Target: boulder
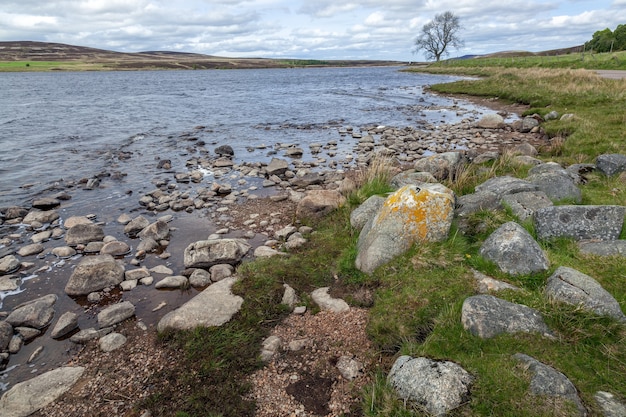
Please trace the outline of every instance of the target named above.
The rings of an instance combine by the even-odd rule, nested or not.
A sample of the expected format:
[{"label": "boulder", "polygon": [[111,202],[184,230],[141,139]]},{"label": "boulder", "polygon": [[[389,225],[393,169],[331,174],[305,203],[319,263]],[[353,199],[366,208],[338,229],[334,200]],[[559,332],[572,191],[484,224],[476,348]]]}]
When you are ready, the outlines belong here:
[{"label": "boulder", "polygon": [[548,239],[562,237],[578,240],[592,239],[607,240],[614,240],[619,238],[623,226],[626,207],[622,206],[607,206],[587,205],[583,206],[573,205],[564,205],[544,208],[537,210],[534,214],[535,229],[539,239]]},{"label": "boulder", "polygon": [[44,211],[33,209],[26,215],[22,221],[25,224],[31,224],[36,223],[45,224],[52,223],[60,217],[59,213],[55,210],[50,210]]},{"label": "boulder", "polygon": [[535,211],[541,208],[553,206],[553,203],[545,192],[541,191],[536,191],[530,192],[524,192],[504,195],[502,198],[502,203],[509,207],[514,215],[522,221],[532,217]]},{"label": "boulder", "polygon": [[505,127],[504,118],[498,114],[492,113],[494,114],[488,114],[483,116],[477,123],[477,127],[483,129],[499,129]]},{"label": "boulder", "polygon": [[605,315],[621,321],[626,321],[626,317],[622,311],[619,304],[616,299],[601,286],[595,279],[572,268],[560,266],[549,278],[545,290],[546,295],[556,300],[577,306],[579,305],[588,310],[600,315]]},{"label": "boulder", "polygon": [[157,242],[164,240],[168,238],[170,234],[170,230],[169,225],[165,222],[159,220],[150,224],[143,229],[138,234],[139,239],[145,239],[150,238]]},{"label": "boulder", "polygon": [[509,222],[502,225],[487,238],[483,243],[479,251],[480,255],[486,259],[494,263],[503,271],[512,275],[522,275],[545,271],[549,268],[549,262],[547,257],[539,245],[527,231],[515,222]]},{"label": "boulder", "polygon": [[579,416],[587,416],[588,413],[578,395],[576,387],[573,384],[564,374],[549,366],[544,364],[525,354],[517,353],[514,358],[523,363],[532,374],[529,391],[534,395],[553,397],[559,397],[564,400],[570,401],[577,406]]},{"label": "boulder", "polygon": [[512,303],[490,295],[479,295],[470,297],[463,302],[461,321],[465,329],[476,336],[484,339],[491,338],[503,333],[507,333],[511,334],[520,332],[531,333],[539,333],[545,336],[551,336],[551,332],[545,323],[541,314],[536,310],[521,304]]},{"label": "boulder", "polygon": [[268,176],[277,175],[282,175],[287,171],[289,167],[289,163],[285,160],[280,159],[276,158],[272,158],[272,159],[266,168],[266,172]]},{"label": "boulder", "polygon": [[508,176],[503,176],[499,177],[494,177],[475,187],[475,193],[489,191],[495,194],[501,198],[505,195],[530,191],[538,191],[538,186],[528,181]]},{"label": "boulder", "polygon": [[345,198],[338,191],[332,190],[314,190],[307,192],[306,196],[297,203],[296,216],[299,218],[320,218],[328,214],[345,203]]},{"label": "boulder", "polygon": [[83,374],[85,368],[81,367],[63,367],[39,375],[29,380],[22,382],[16,384],[0,398],[0,415],[4,417],[25,417],[30,415],[54,401],[71,388]]},{"label": "boulder", "polygon": [[411,402],[423,408],[431,415],[442,416],[469,401],[470,395],[470,387],[474,378],[460,366],[452,362],[446,361],[434,361],[425,357],[414,358],[404,355],[397,359],[391,369],[387,379],[389,383],[403,400]]},{"label": "boulder", "polygon": [[552,201],[556,202],[565,200],[569,202],[580,203],[582,202],[582,193],[570,175],[564,170],[557,172],[545,172],[543,173],[531,175],[525,179],[534,184],[549,197]]},{"label": "boulder", "polygon": [[80,244],[87,244],[91,242],[95,242],[102,241],[105,236],[102,227],[98,225],[89,223],[91,224],[78,224],[69,229],[66,233],[65,238],[66,243],[70,246],[76,246]]},{"label": "boulder", "polygon": [[98,325],[101,329],[105,328],[110,327],[123,321],[135,315],[135,307],[130,301],[124,301],[119,303],[112,305],[104,309],[99,313],[97,317],[98,321]]},{"label": "boulder", "polygon": [[442,180],[455,177],[457,172],[463,161],[463,155],[459,152],[444,152],[427,157],[416,161],[414,168],[418,171],[427,172],[431,173],[437,180]]},{"label": "boulder", "polygon": [[360,231],[368,221],[373,218],[382,207],[386,199],[383,197],[376,195],[370,197],[364,202],[360,206],[353,210],[350,216],[350,223],[352,227]]},{"label": "boulder", "polygon": [[365,226],[361,232],[357,246],[358,252],[356,259],[356,267],[366,273],[371,273],[378,267],[390,261],[395,257],[405,252],[414,244],[418,242],[435,242],[445,240],[451,227],[454,211],[454,195],[452,191],[439,184],[432,184],[421,189],[414,186],[405,186],[388,197],[379,212]]},{"label": "boulder", "polygon": [[626,171],[626,155],[618,154],[604,154],[597,157],[596,162],[596,168],[604,174],[608,176],[612,176]]},{"label": "boulder", "polygon": [[238,280],[234,277],[229,277],[210,286],[177,309],[166,314],[159,322],[156,329],[160,332],[168,330],[186,330],[195,328],[201,326],[205,327],[220,326],[231,320],[232,316],[239,311],[244,299],[231,293],[232,285]]},{"label": "boulder", "polygon": [[240,262],[243,257],[247,254],[251,247],[244,239],[212,239],[211,240],[199,241],[191,244],[184,250],[184,264],[185,268],[201,268],[206,269],[217,264],[229,264],[234,265]]},{"label": "boulder", "polygon": [[20,268],[21,262],[13,255],[8,255],[0,259],[0,275],[5,275],[13,272]]},{"label": "boulder", "polygon": [[111,255],[97,255],[83,258],[80,263],[76,266],[65,287],[65,292],[69,295],[75,296],[86,295],[92,292],[99,291],[108,287],[114,287],[120,284],[124,278],[124,268],[122,264],[117,262]]},{"label": "boulder", "polygon": [[54,316],[54,306],[58,298],[55,294],[49,294],[18,306],[13,310],[5,320],[8,323],[14,327],[22,326],[37,329],[41,329],[47,326],[52,320]]},{"label": "boulder", "polygon": [[51,333],[51,337],[54,339],[58,339],[65,336],[74,330],[78,328],[78,317],[75,313],[67,311],[58,320]]},{"label": "boulder", "polygon": [[344,312],[349,310],[349,306],[344,300],[336,298],[332,298],[328,292],[330,287],[323,287],[315,290],[311,293],[311,297],[314,302],[319,306],[321,310],[327,311],[331,311],[337,313]]}]

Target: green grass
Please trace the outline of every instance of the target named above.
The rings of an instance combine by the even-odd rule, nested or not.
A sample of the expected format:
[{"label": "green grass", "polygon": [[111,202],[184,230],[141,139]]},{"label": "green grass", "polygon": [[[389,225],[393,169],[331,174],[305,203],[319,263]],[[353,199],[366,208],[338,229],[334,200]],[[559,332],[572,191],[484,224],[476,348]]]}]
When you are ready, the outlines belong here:
[{"label": "green grass", "polygon": [[106,68],[103,64],[93,63],[88,63],[76,61],[0,61],[0,72],[31,72],[54,71],[74,71],[97,70],[102,70]]}]

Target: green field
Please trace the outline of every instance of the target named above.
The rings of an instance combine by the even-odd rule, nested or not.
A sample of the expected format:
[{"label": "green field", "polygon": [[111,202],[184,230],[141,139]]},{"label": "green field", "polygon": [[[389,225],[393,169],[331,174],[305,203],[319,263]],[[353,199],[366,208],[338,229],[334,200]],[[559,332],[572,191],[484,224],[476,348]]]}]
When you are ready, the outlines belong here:
[{"label": "green field", "polygon": [[101,70],[105,69],[104,65],[97,63],[89,63],[77,61],[0,61],[0,72],[32,72],[55,71],[78,71]]}]

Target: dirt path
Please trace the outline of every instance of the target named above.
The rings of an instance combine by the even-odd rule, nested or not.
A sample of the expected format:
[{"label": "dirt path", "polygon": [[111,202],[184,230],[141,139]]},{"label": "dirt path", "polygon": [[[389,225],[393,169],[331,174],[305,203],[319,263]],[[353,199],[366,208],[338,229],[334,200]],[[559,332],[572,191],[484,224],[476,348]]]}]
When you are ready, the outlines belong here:
[{"label": "dirt path", "polygon": [[626,71],[624,70],[597,70],[596,73],[602,77],[604,78],[615,79],[622,79],[626,78]]}]

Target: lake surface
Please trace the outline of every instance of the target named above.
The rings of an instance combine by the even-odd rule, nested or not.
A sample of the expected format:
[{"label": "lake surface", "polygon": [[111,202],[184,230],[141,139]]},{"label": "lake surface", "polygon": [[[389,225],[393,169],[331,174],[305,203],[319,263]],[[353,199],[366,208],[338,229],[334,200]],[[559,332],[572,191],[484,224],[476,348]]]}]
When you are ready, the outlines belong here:
[{"label": "lake surface", "polygon": [[454,77],[404,73],[393,67],[337,68],[182,71],[96,72],[56,73],[0,73],[0,206],[27,205],[33,196],[56,182],[89,178],[110,168],[119,151],[134,152],[133,167],[125,167],[130,184],[149,166],[155,165],[154,158],[173,158],[182,147],[180,138],[192,135],[210,145],[228,144],[234,148],[236,160],[269,161],[268,151],[256,148],[279,143],[311,143],[337,138],[337,128],[348,126],[386,125],[399,127],[426,122],[455,121],[455,113],[441,108],[452,104],[452,100],[424,93],[424,85],[452,81]]}]

